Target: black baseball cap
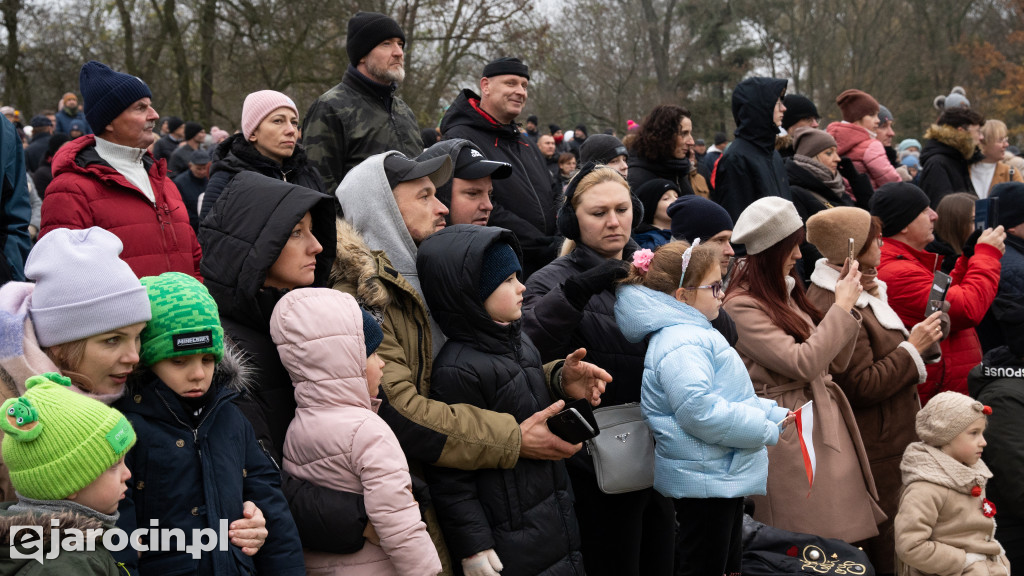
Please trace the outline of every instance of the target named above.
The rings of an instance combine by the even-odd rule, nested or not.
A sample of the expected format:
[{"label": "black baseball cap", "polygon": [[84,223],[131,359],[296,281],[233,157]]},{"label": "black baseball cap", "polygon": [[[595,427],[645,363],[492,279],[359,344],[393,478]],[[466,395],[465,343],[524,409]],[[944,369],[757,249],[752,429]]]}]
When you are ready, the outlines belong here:
[{"label": "black baseball cap", "polygon": [[453,171],[450,157],[445,155],[421,161],[410,159],[401,154],[391,154],[384,159],[383,166],[390,186],[393,190],[400,183],[414,180],[428,176],[435,187],[441,186],[451,179]]},{"label": "black baseball cap", "polygon": [[454,169],[454,177],[469,180],[478,179],[489,175],[494,179],[506,179],[512,174],[512,167],[509,163],[488,160],[482,153],[471,146],[464,146],[459,154]]}]

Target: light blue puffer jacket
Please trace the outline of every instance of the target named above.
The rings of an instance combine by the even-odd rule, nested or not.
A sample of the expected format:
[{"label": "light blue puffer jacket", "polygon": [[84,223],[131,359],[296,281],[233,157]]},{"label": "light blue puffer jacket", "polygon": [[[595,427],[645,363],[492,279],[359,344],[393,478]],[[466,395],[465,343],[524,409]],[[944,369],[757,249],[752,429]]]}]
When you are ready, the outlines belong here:
[{"label": "light blue puffer jacket", "polygon": [[618,288],[615,309],[616,322],[627,339],[636,342],[650,336],[642,383],[642,411],[656,441],[655,490],[666,496],[676,498],[732,498],[765,493],[768,470],[767,445],[774,445],[780,436],[777,424],[789,413],[773,401],[757,397],[746,369],[739,355],[699,311],[665,294],[640,286],[628,285]]}]

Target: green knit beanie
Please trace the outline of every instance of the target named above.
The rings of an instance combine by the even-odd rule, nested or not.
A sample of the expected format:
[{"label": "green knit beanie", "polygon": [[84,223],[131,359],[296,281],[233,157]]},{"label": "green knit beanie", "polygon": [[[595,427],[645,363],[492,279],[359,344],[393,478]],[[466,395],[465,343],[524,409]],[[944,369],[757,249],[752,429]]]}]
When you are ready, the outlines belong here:
[{"label": "green knit beanie", "polygon": [[213,354],[218,364],[224,355],[224,342],[217,304],[204,285],[191,276],[177,272],[167,272],[157,276],[144,277],[139,280],[147,289],[151,307],[152,317],[141,334],[142,339],[140,361],[143,366],[150,366],[162,360],[174,357],[196,354]]},{"label": "green knit beanie", "polygon": [[127,419],[118,411],[98,401],[71,390],[71,381],[56,372],[30,377],[26,382],[26,391],[23,396],[9,399],[0,406],[0,428],[5,432],[2,444],[2,456],[10,472],[10,479],[16,491],[27,498],[43,500],[61,500],[89,485],[127,453],[136,442],[136,435]]}]

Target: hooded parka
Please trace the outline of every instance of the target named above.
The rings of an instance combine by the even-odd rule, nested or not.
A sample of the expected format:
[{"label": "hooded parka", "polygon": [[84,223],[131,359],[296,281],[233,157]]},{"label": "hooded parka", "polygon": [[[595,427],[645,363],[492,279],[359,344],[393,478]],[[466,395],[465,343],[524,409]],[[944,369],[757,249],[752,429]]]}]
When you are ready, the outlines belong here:
[{"label": "hooded parka", "polygon": [[969,164],[976,154],[976,144],[967,130],[960,130],[952,126],[944,125],[932,125],[925,134],[925,139],[920,156],[920,160],[922,168],[918,178],[920,188],[931,198],[931,206],[934,210],[946,195],[958,192],[965,192],[976,195],[970,175]]},{"label": "hooded parka", "polygon": [[734,133],[736,138],[728,147],[718,161],[712,177],[713,188],[711,199],[723,206],[735,222],[747,206],[761,197],[774,196],[791,199],[786,173],[781,157],[775,147],[779,129],[774,122],[774,112],[776,104],[786,91],[787,81],[782,79],[754,77],[743,81],[737,85],[732,94],[732,112],[737,128]]}]

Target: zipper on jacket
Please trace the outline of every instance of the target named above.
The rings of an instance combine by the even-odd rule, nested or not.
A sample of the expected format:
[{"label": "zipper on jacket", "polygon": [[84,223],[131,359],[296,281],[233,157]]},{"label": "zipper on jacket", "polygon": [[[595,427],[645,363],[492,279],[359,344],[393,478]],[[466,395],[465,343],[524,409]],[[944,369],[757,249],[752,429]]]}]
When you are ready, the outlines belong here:
[{"label": "zipper on jacket", "polygon": [[265,446],[262,439],[258,439],[257,442],[261,449],[269,460],[271,461],[277,471],[281,472],[281,468],[273,457],[269,451]]},{"label": "zipper on jacket", "polygon": [[423,348],[423,330],[421,325],[417,322],[417,369],[416,381],[414,383],[418,392],[421,392],[420,387],[424,367]]}]

